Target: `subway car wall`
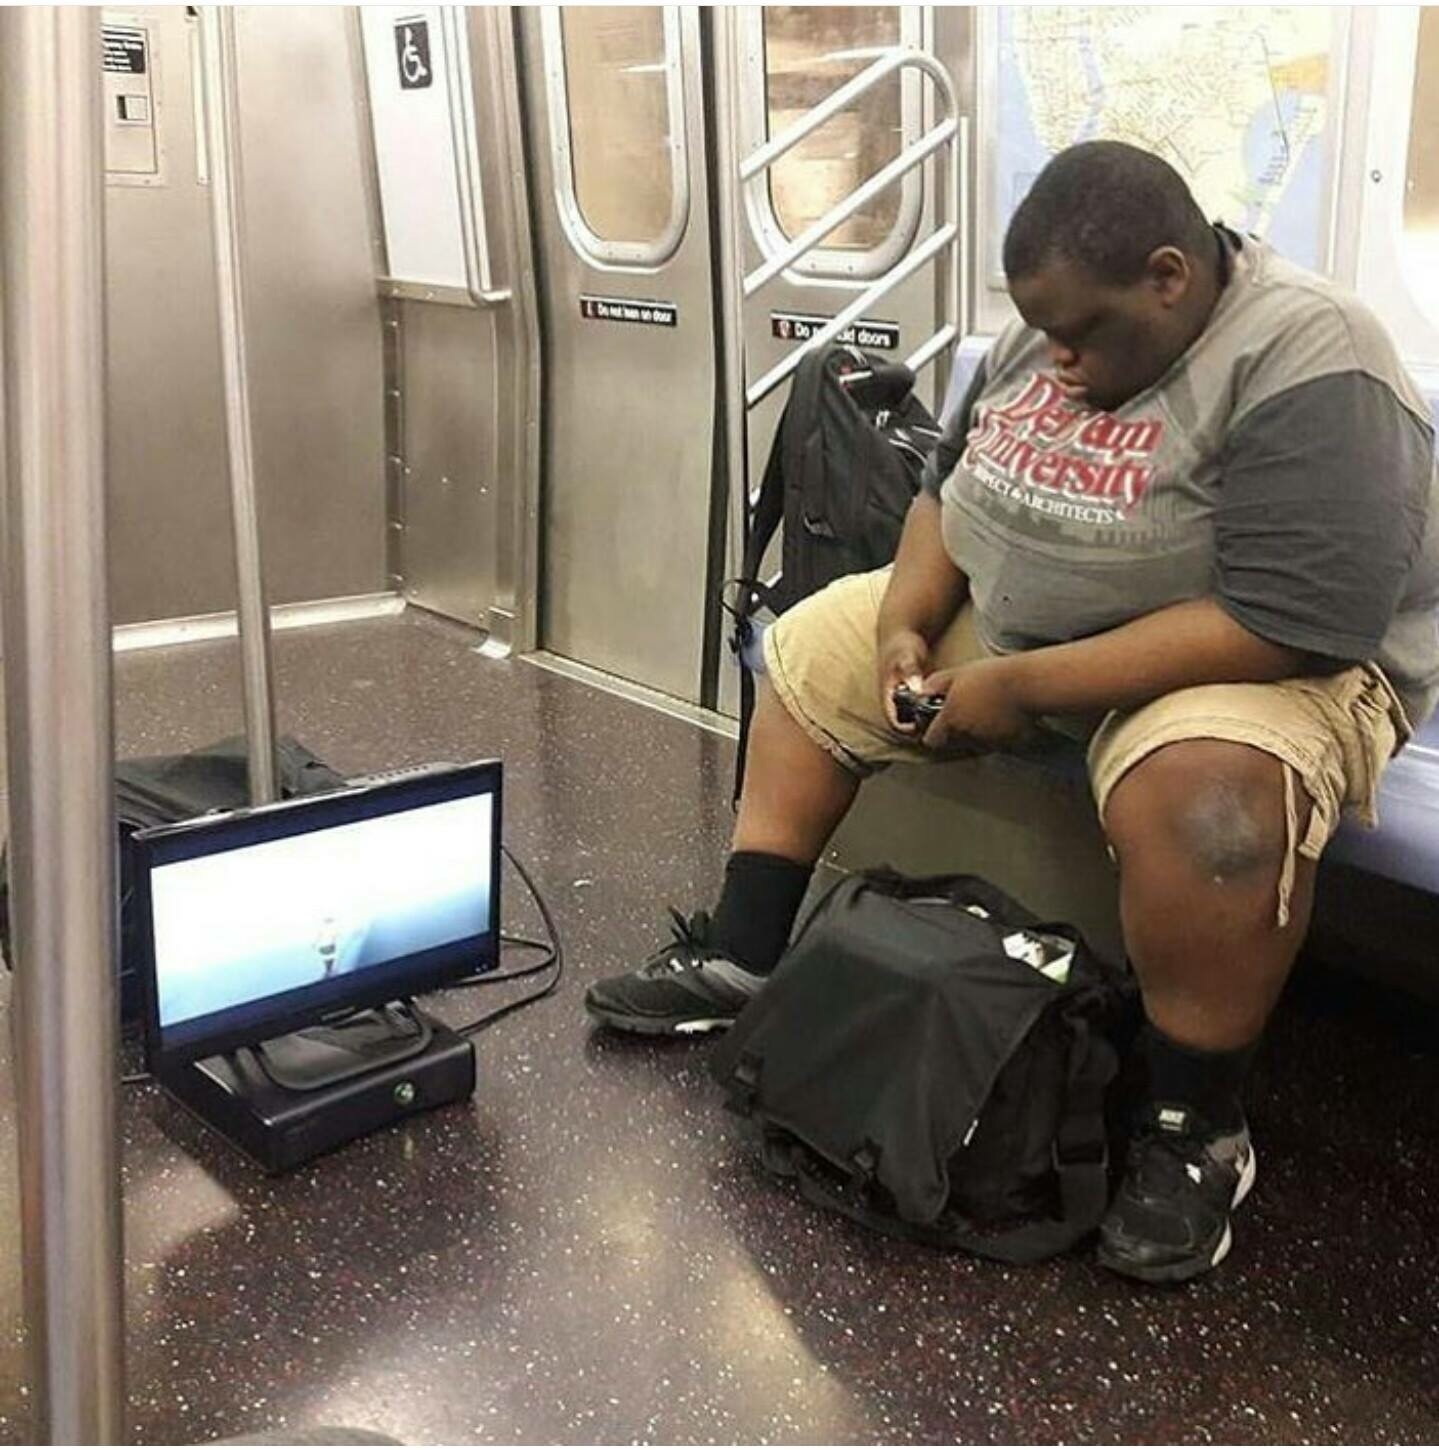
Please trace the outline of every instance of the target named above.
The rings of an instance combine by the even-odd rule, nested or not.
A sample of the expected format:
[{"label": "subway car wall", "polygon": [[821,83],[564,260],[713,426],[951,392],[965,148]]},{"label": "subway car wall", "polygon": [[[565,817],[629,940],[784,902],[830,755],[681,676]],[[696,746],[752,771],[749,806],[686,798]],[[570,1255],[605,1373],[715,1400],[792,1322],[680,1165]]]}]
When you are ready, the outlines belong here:
[{"label": "subway car wall", "polygon": [[[34,1168],[86,1124],[57,1106],[93,1096],[96,1067],[35,1033],[38,973],[102,982],[97,962],[18,960],[0,978],[0,1152],[21,1162],[0,1184],[14,1252],[0,1258],[0,1441],[202,1443],[242,1436],[440,1443],[1246,1443],[1439,1440],[1439,1283],[1424,1254],[1439,1233],[1439,962],[1439,722],[1427,721],[1384,771],[1375,830],[1347,821],[1323,855],[1308,940],[1254,1059],[1244,1103],[1262,1171],[1212,1271],[1185,1288],[1150,1289],[1103,1268],[1092,1245],[1021,1267],[879,1236],[819,1208],[767,1173],[711,1078],[703,1038],[626,1035],[586,1019],[590,988],[703,945],[730,855],[742,676],[729,613],[760,486],[804,350],[834,340],[913,369],[917,397],[946,422],[1015,314],[1001,260],[1005,228],[1048,158],[1076,141],[1121,138],[1164,156],[1211,216],[1355,293],[1378,321],[1439,426],[1439,6],[240,6],[231,11],[239,126],[217,137],[204,7],[150,5],[96,12],[102,195],[105,545],[116,758],[184,753],[246,730],[258,706],[347,778],[443,761],[504,760],[504,842],[538,889],[538,906],[505,864],[501,972],[425,999],[425,1010],[457,1029],[533,990],[536,946],[555,930],[565,950],[557,989],[475,1031],[476,1093],[267,1179],[140,1073],[140,1045],[121,1034],[115,1154],[82,1180]],[[826,840],[805,900],[856,869],[982,876],[1119,963],[1128,955],[1116,872],[1077,747],[882,770]],[[4,585],[9,879],[104,936],[107,907],[59,895],[60,862],[25,853],[47,800],[102,818],[78,783],[25,781],[37,708],[62,675],[13,576]],[[223,316],[228,284],[212,203],[222,163],[234,176],[260,569],[247,576]],[[54,117],[23,46],[0,54],[0,164],[32,158],[20,119]],[[260,592],[274,640],[242,630],[242,583]],[[11,464],[43,433],[17,413],[0,436]],[[112,750],[100,725],[59,742],[74,762]],[[124,1227],[120,1263],[76,1246],[108,1241]],[[47,23],[36,6],[4,38]],[[781,568],[782,530],[760,572]]]}]

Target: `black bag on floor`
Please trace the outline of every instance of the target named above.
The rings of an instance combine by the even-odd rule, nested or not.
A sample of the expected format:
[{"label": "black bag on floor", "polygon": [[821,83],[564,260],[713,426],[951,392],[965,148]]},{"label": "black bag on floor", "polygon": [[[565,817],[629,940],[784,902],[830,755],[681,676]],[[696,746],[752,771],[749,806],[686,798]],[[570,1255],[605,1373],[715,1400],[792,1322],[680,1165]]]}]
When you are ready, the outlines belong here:
[{"label": "black bag on floor", "polygon": [[806,1197],[885,1233],[1012,1262],[1028,1262],[1062,1252],[1098,1226],[1111,1194],[1106,1100],[1138,1018],[1137,994],[1130,980],[1095,957],[1071,928],[1043,924],[993,885],[966,875],[913,880],[879,870],[846,877],[817,904],[763,992],[746,1007],[715,1052],[711,1064],[732,1108],[756,1127],[765,1166],[796,1181]]},{"label": "black bag on floor", "polygon": [[[129,843],[136,832],[147,828],[195,818],[214,810],[243,806],[249,799],[247,747],[244,738],[232,738],[187,754],[144,758],[116,763],[116,815],[120,846],[119,867],[120,915],[120,997],[122,1021],[138,1019],[141,1007],[136,967],[138,948],[132,904],[134,867]],[[322,792],[344,785],[346,780],[294,739],[280,738],[274,743],[281,798]],[[0,940],[7,966],[11,966],[11,933],[7,848],[0,852]]]},{"label": "black bag on floor", "polygon": [[[831,344],[806,356],[795,373],[747,529],[741,578],[733,582],[734,602],[727,605],[736,620],[732,644],[741,665],[741,709],[735,799],[739,799],[750,718],[754,707],[754,684],[746,660],[754,642],[753,618],[762,608],[776,615],[839,577],[888,565],[895,556],[907,511],[919,488],[924,461],[937,444],[941,429],[913,391],[915,375],[901,363],[888,362],[852,346]],[[783,527],[781,573],[767,582],[760,578],[764,555],[781,523]]]}]

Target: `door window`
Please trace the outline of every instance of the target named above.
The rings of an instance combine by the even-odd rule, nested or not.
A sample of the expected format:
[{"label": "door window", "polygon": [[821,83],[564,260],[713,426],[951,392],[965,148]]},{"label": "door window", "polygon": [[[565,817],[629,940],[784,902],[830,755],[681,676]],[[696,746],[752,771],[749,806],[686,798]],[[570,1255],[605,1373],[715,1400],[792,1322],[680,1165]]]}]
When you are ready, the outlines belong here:
[{"label": "door window", "polygon": [[[758,219],[761,241],[772,250],[794,238],[892,160],[919,134],[918,90],[913,76],[896,73],[864,94],[774,163],[769,172],[767,203]],[[883,50],[918,41],[918,16],[911,7],[815,7],[765,6],[761,12],[764,136],[772,139],[872,63]],[[834,230],[818,248],[796,264],[796,270],[822,276],[873,276],[891,267],[913,240],[920,209],[920,171],[915,169]]]},{"label": "door window", "polygon": [[684,231],[688,205],[678,19],[675,7],[564,6],[544,9],[544,31],[561,211],[571,241],[583,255],[602,265],[658,265],[674,252]]}]

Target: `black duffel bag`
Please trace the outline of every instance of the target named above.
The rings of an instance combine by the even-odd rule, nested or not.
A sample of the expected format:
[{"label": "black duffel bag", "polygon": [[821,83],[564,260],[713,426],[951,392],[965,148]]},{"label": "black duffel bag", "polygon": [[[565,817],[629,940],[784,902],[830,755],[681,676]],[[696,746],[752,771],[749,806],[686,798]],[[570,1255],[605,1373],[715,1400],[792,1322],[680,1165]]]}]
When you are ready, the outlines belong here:
[{"label": "black duffel bag", "polygon": [[[138,959],[137,923],[131,907],[134,871],[130,840],[140,830],[199,817],[215,810],[241,807],[249,802],[248,759],[245,739],[237,736],[186,754],[143,758],[116,763],[116,817],[119,840],[119,995],[122,1021],[138,1020],[142,1006],[136,967]],[[281,798],[318,793],[344,786],[345,778],[323,763],[299,742],[283,736],[275,741],[276,766]],[[0,854],[0,943],[7,966],[12,965],[8,846]]]},{"label": "black duffel bag", "polygon": [[1097,1227],[1109,1201],[1113,1097],[1122,1055],[1139,1021],[1138,995],[1131,978],[1098,959],[1070,927],[1044,924],[994,886],[974,876],[907,879],[888,870],[846,876],[814,908],[764,990],[744,1009],[713,1055],[712,1068],[732,1108],[754,1125],[766,1167],[795,1180],[807,1198],[888,1234],[1013,1262],[1028,1262],[1062,1252]]}]

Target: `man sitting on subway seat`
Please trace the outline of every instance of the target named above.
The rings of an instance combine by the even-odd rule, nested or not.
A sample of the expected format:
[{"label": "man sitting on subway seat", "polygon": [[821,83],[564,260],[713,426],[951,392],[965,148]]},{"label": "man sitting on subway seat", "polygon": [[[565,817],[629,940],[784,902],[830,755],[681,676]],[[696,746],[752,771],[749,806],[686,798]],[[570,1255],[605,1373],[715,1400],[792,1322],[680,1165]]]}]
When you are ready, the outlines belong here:
[{"label": "man sitting on subway seat", "polygon": [[[602,1024],[652,1034],[728,1025],[778,961],[818,856],[866,776],[886,764],[1016,748],[1043,727],[1084,735],[1094,800],[1119,870],[1124,942],[1143,991],[1147,1099],[1122,1186],[1101,1228],[1100,1260],[1139,1278],[1187,1278],[1217,1264],[1230,1247],[1230,1214],[1254,1181],[1254,1158],[1239,1096],[1259,1038],[1307,930],[1318,859],[1346,808],[1372,824],[1379,776],[1439,694],[1439,535],[1432,423],[1379,321],[1344,289],[1205,219],[1178,173],[1157,157],[1118,142],[1089,142],[1061,152],[1040,175],[1009,226],[1002,257],[1018,319],[995,342],[928,466],[891,568],[842,579],[782,615],[764,639],[768,678],[754,721],[744,790],[718,907],[638,970],[591,986],[586,1007]],[[944,693],[943,711],[921,738],[895,716],[894,689]]]}]

